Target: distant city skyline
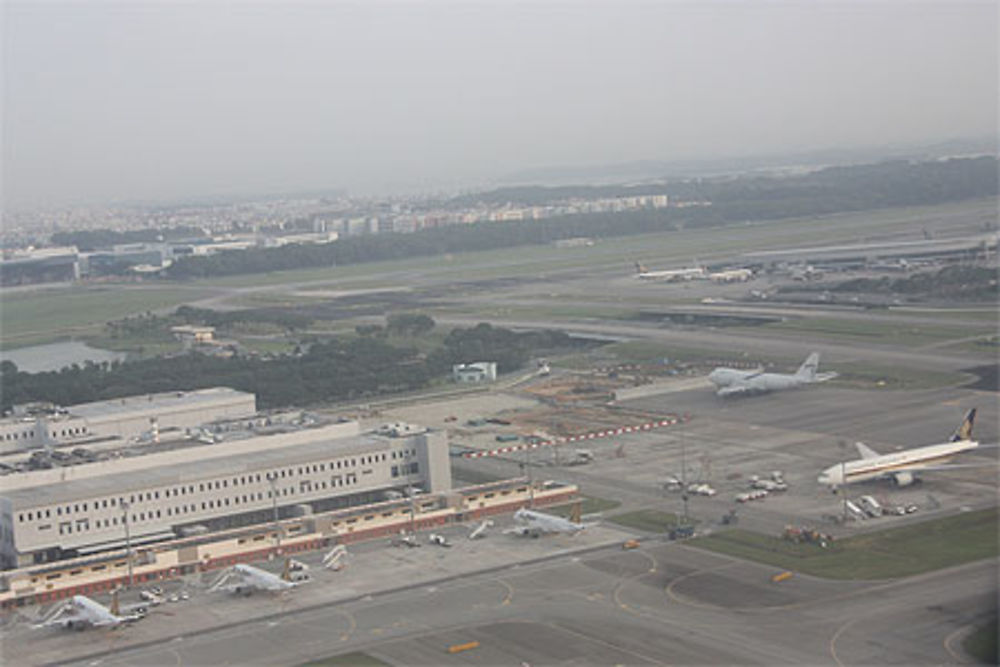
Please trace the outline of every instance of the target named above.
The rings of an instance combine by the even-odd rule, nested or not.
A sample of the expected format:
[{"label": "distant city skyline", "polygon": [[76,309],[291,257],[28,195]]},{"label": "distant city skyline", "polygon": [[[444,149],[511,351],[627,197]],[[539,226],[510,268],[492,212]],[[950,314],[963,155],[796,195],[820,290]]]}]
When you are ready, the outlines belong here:
[{"label": "distant city skyline", "polygon": [[426,3],[31,3],[14,1],[3,4],[3,206],[7,210],[69,205],[261,196],[314,190],[374,194],[468,188],[497,182],[510,175],[562,166],[577,167],[926,144],[970,137],[997,137],[997,7],[993,2],[853,3]]}]

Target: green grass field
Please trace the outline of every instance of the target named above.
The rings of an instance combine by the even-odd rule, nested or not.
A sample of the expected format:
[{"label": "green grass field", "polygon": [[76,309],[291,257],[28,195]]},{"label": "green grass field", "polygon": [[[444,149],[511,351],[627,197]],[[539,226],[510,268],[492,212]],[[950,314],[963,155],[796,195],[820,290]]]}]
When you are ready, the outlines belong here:
[{"label": "green grass field", "polygon": [[995,558],[998,554],[997,508],[991,508],[874,532],[835,541],[826,549],[810,544],[794,544],[780,538],[737,529],[724,531],[710,536],[696,538],[687,543],[692,546],[819,577],[848,580],[872,580],[904,577],[987,558]]},{"label": "green grass field", "polygon": [[648,532],[659,533],[666,532],[682,524],[681,518],[675,514],[651,509],[643,509],[609,517],[607,521],[626,527]]},{"label": "green grass field", "polygon": [[849,340],[909,347],[913,347],[962,339],[978,335],[989,335],[992,330],[984,328],[972,331],[968,327],[868,321],[817,317],[793,319],[762,325],[753,329],[757,332],[768,330],[781,334],[797,334],[801,333],[836,340]]},{"label": "green grass field", "polygon": [[978,628],[963,641],[964,650],[982,664],[993,665],[1000,664],[1000,652],[998,652],[998,619],[995,615],[987,622]]},{"label": "green grass field", "polygon": [[100,334],[107,321],[152,310],[180,305],[203,296],[204,291],[170,287],[134,287],[126,285],[85,287],[4,294],[0,304],[0,326],[3,348],[10,348],[39,344],[70,335]]},{"label": "green grass field", "polygon": [[[621,505],[620,501],[588,496],[582,496],[581,515],[595,514],[615,509]],[[545,510],[558,516],[567,517],[571,515],[575,501],[572,503],[553,507]]]},{"label": "green grass field", "polygon": [[352,652],[304,663],[299,667],[391,667],[390,664],[376,658],[364,652]]}]

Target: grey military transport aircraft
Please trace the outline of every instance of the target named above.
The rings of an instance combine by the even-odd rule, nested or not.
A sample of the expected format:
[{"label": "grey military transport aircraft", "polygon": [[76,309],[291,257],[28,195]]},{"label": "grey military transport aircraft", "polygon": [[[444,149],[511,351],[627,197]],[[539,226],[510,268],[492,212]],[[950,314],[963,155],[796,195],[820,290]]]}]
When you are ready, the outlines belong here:
[{"label": "grey military transport aircraft", "polygon": [[756,394],[795,388],[804,385],[827,381],[837,376],[835,372],[817,373],[820,354],[813,351],[794,374],[769,373],[762,370],[743,370],[721,367],[716,368],[707,377],[717,388],[717,394],[721,397]]}]

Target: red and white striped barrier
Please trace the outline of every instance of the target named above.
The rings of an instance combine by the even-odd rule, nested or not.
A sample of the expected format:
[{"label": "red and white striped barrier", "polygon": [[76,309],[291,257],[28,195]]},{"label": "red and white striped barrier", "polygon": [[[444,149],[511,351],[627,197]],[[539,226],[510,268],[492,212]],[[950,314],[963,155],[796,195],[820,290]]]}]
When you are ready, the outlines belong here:
[{"label": "red and white striped barrier", "polygon": [[629,426],[572,436],[534,443],[527,443],[487,450],[465,453],[462,458],[472,459],[491,456],[496,456],[544,447],[591,440],[625,434],[647,431],[659,428],[672,426],[690,420],[691,416],[688,414],[681,416],[654,421],[634,426]]}]

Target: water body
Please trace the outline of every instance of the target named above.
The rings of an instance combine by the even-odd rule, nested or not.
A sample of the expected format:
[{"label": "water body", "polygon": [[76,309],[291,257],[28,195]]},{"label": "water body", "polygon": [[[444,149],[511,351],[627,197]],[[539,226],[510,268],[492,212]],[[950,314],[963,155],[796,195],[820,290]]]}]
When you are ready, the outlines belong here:
[{"label": "water body", "polygon": [[19,370],[32,373],[59,370],[75,363],[82,366],[88,360],[97,363],[105,361],[124,360],[127,353],[110,351],[93,348],[81,342],[71,341],[0,351],[0,359],[10,361],[17,365]]}]

